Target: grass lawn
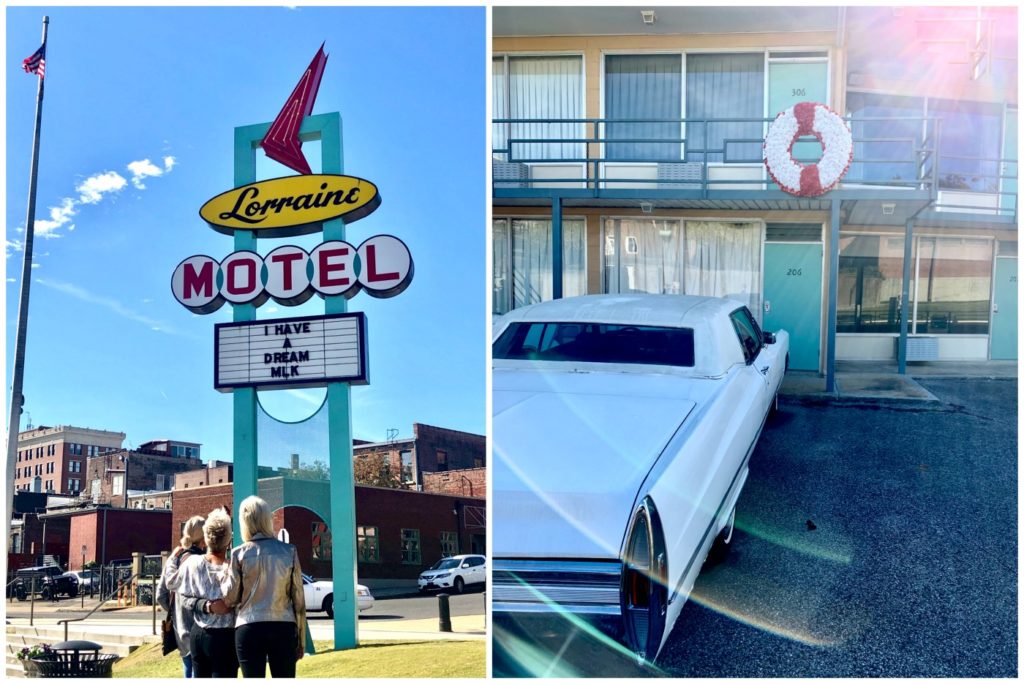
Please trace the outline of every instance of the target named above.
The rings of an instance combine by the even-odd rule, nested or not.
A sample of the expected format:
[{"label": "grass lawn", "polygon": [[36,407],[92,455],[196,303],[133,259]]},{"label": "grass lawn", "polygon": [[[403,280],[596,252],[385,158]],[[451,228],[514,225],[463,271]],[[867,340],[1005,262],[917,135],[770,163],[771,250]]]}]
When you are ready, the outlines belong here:
[{"label": "grass lawn", "polygon": [[[410,642],[388,641],[370,641],[362,643],[358,649],[343,651],[332,651],[330,641],[315,641],[316,655],[304,657],[297,665],[297,677],[327,677],[362,678],[395,677],[437,678],[442,677],[481,678],[485,676],[486,661],[484,640],[469,641],[422,641]],[[142,678],[182,678],[182,665],[176,651],[165,657],[160,654],[161,644],[146,644],[116,664],[113,669],[113,677]]]}]

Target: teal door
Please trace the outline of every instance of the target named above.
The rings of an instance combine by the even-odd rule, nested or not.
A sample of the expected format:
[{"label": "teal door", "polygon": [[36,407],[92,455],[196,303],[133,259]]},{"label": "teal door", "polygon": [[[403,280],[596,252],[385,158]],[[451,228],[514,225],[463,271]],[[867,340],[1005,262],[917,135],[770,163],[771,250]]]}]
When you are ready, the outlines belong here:
[{"label": "teal door", "polygon": [[1017,303],[1018,299],[1017,284],[1017,257],[997,257],[996,262],[994,289],[994,304],[992,316],[990,354],[992,360],[1017,360]]},{"label": "teal door", "polygon": [[[827,86],[828,70],[828,62],[769,62],[768,118],[772,118],[789,107],[801,102],[816,102],[828,104]],[[814,163],[821,157],[822,151],[820,143],[813,141],[803,141],[795,144],[792,151],[794,158],[806,164]],[[773,183],[771,188],[778,188]]]},{"label": "teal door", "polygon": [[765,243],[763,329],[773,332],[783,328],[790,334],[790,369],[819,371],[821,324],[821,301],[823,248],[821,243]]}]

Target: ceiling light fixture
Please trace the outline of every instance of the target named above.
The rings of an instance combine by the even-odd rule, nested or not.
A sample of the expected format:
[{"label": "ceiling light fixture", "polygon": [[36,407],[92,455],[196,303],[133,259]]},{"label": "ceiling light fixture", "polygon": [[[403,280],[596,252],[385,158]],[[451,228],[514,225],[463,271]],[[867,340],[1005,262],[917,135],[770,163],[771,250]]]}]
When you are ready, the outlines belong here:
[{"label": "ceiling light fixture", "polygon": [[641,14],[644,24],[650,25],[654,24],[656,20],[656,16],[654,10],[641,10]]},{"label": "ceiling light fixture", "polygon": [[881,208],[882,214],[888,216],[894,215],[896,204],[894,203],[882,203]]}]

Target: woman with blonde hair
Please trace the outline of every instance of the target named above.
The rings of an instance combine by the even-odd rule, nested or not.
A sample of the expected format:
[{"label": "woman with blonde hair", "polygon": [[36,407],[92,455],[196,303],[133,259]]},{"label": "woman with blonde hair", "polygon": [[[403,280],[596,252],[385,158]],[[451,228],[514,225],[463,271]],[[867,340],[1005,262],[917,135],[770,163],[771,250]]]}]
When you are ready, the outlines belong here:
[{"label": "woman with blonde hair", "polygon": [[225,603],[235,609],[235,642],[238,661],[244,677],[264,677],[268,663],[272,677],[295,677],[296,663],[304,654],[306,631],[306,618],[301,570],[295,546],[275,539],[270,508],[264,499],[251,495],[240,503],[238,515],[243,544],[232,550],[230,568],[231,578],[226,584]]},{"label": "woman with blonde hair", "polygon": [[168,578],[169,588],[178,591],[184,601],[194,600],[203,606],[196,608],[190,638],[190,648],[195,678],[237,678],[238,664],[235,653],[234,638],[234,615],[230,612],[223,614],[215,614],[209,611],[208,604],[224,597],[224,586],[229,580],[228,555],[231,545],[231,519],[223,509],[216,509],[209,514],[203,527],[203,533],[207,549],[207,554],[191,556],[181,564],[177,572]]},{"label": "woman with blonde hair", "polygon": [[183,528],[179,546],[175,548],[168,559],[163,571],[157,593],[157,602],[166,613],[172,617],[179,654],[182,660],[185,678],[193,678],[193,667],[190,651],[190,633],[194,621],[193,605],[189,605],[173,595],[167,584],[167,579],[176,573],[182,561],[192,555],[202,555],[204,546],[203,529],[205,518],[197,515],[186,521]]}]

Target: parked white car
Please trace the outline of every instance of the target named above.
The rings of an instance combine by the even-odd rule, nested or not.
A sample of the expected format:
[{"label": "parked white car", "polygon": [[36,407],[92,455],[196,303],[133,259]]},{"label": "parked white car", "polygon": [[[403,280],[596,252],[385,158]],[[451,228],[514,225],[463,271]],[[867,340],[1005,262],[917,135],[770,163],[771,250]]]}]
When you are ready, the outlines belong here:
[{"label": "parked white car", "polygon": [[455,556],[443,558],[421,574],[418,579],[418,587],[421,592],[433,589],[443,590],[452,589],[457,593],[462,593],[467,585],[482,583],[486,581],[486,559],[483,555],[469,554]]},{"label": "parked white car", "polygon": [[626,645],[641,660],[653,661],[666,640],[712,545],[731,541],[736,505],[747,477],[749,460],[788,365],[788,333],[764,333],[744,304],[728,299],[671,295],[597,295],[546,302],[509,312],[494,329],[493,396],[494,473],[493,502],[493,607],[496,618],[554,623],[554,633],[582,618]]},{"label": "parked white car", "polygon": [[[333,582],[329,580],[315,580],[310,576],[303,574],[303,589],[307,612],[317,612],[326,611],[329,618],[333,618]],[[367,586],[357,584],[356,589],[358,608],[360,612],[370,609],[374,604],[374,598]]]}]

